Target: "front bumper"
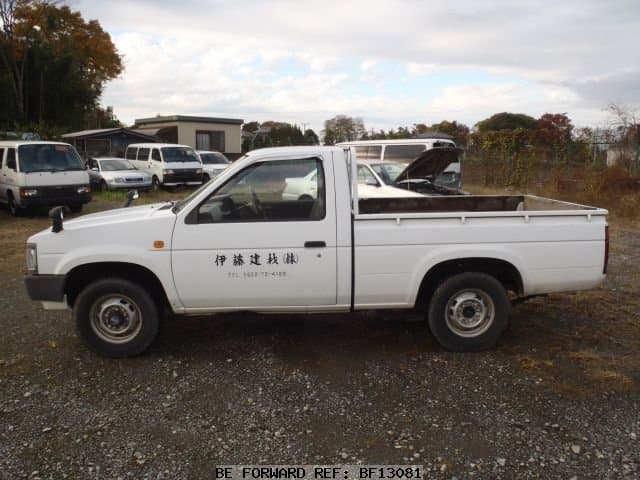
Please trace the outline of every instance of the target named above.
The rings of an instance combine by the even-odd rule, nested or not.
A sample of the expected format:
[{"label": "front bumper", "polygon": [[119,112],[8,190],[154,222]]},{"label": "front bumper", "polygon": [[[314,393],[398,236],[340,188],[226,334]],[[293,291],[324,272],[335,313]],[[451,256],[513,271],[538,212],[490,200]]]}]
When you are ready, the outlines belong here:
[{"label": "front bumper", "polygon": [[62,275],[32,275],[30,274],[25,276],[25,284],[29,298],[33,300],[53,302],[62,302],[64,298],[64,289],[66,276]]},{"label": "front bumper", "polygon": [[26,196],[20,198],[20,207],[33,207],[59,205],[76,205],[85,204],[91,201],[91,193],[85,193],[79,194],[75,193],[57,194],[53,191],[46,194],[28,197]]},{"label": "front bumper", "polygon": [[115,182],[107,184],[109,189],[146,189],[151,188],[152,184],[150,180],[145,182],[135,182],[115,183]]}]

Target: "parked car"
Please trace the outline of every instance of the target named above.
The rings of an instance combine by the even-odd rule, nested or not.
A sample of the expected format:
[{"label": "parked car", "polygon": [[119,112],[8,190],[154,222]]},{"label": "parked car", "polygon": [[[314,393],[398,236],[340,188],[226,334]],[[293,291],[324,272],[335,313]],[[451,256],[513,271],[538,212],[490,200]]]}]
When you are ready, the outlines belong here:
[{"label": "parked car", "polygon": [[32,141],[13,140],[9,141],[0,141],[0,202],[8,204],[11,215],[18,215],[26,208],[34,206],[68,205],[72,211],[80,211],[85,203],[91,201],[89,176],[85,166],[74,147],[66,143],[43,141]]},{"label": "parked car", "polygon": [[[386,185],[386,184],[377,178],[368,165],[359,163],[357,169],[358,180],[357,182],[359,198],[391,198],[421,196],[420,194]],[[317,175],[314,170],[304,177],[299,177],[287,178],[285,187],[282,196],[287,199],[312,200],[317,198]]]},{"label": "parked car", "polygon": [[131,144],[126,148],[125,158],[140,170],[151,174],[153,188],[157,190],[162,186],[197,185],[202,184],[203,166],[195,151],[190,147],[186,145],[151,143],[142,143],[138,144]]},{"label": "parked car", "polygon": [[211,151],[197,150],[196,152],[202,163],[203,173],[203,183],[205,183],[219,175],[222,171],[228,167],[231,163],[225,155],[219,152]]},{"label": "parked car", "polygon": [[[376,140],[365,140],[340,143],[336,146],[347,146],[354,147],[358,161],[363,161],[375,163],[396,164],[407,166],[425,151],[435,148],[456,148],[455,144],[452,140],[440,138],[416,138],[412,139]],[[439,175],[431,179],[432,183],[452,188],[460,188],[461,178],[460,158],[458,157],[448,165]]]},{"label": "parked car", "polygon": [[[512,299],[596,287],[606,278],[608,247],[607,210],[527,195],[479,196],[418,196],[407,198],[358,198],[356,162],[350,148],[310,146],[260,149],[248,153],[219,176],[181,200],[97,213],[66,221],[53,214],[53,226],[28,238],[26,287],[30,297],[50,309],[72,309],[77,330],[90,348],[102,355],[120,357],[142,354],[154,340],[165,312],[188,315],[207,315],[221,312],[246,311],[305,314],[386,309],[418,309],[440,345],[456,351],[481,350],[495,346],[508,325]],[[313,171],[316,175],[316,199],[302,201],[281,196],[287,178],[304,178]]]},{"label": "parked car", "polygon": [[102,191],[113,189],[146,189],[152,187],[152,182],[151,175],[143,171],[137,169],[132,163],[125,159],[108,157],[90,158],[87,162],[91,184],[95,186],[97,190]]},{"label": "parked car", "polygon": [[442,172],[450,165],[458,160],[459,151],[451,147],[438,147],[422,152],[414,161],[407,165],[394,162],[372,161],[362,161],[361,164],[366,166],[379,183],[401,189],[428,195],[468,195],[468,193],[457,188],[449,187],[436,183],[436,179],[442,177]]}]

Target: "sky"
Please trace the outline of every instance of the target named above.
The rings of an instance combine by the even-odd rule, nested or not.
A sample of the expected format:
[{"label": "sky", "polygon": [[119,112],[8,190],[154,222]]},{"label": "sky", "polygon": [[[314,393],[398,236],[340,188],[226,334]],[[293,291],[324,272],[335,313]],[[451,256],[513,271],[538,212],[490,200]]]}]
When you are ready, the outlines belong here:
[{"label": "sky", "polygon": [[326,119],[341,114],[362,118],[367,129],[386,129],[454,119],[471,126],[496,112],[509,111],[538,117],[545,113],[567,113],[576,126],[605,126],[611,119],[605,108],[612,102],[634,108],[640,107],[640,0],[457,0],[453,2],[410,0],[361,1],[253,0],[67,0],[67,4],[88,19],[97,19],[110,35],[125,63],[122,76],[106,85],[101,103],[113,106],[116,116],[126,124],[147,116],[180,114],[231,117],[251,121],[282,120],[320,132]]}]

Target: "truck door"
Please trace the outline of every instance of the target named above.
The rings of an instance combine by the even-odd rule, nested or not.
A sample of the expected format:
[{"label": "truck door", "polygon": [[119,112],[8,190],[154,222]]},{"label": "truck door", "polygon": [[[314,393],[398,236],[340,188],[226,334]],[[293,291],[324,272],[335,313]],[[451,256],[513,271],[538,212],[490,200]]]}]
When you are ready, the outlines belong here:
[{"label": "truck door", "polygon": [[337,304],[335,195],[333,187],[333,166],[330,160],[318,157],[306,158],[287,157],[254,163],[240,171],[201,202],[178,218],[172,241],[172,269],[179,297],[187,309],[247,309],[324,306]]}]

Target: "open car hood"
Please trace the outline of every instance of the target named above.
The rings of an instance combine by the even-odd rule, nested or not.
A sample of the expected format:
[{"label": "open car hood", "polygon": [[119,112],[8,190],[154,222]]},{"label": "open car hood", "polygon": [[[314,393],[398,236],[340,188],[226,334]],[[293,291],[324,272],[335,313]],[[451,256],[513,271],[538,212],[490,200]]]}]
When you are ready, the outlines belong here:
[{"label": "open car hood", "polygon": [[394,184],[411,179],[422,178],[433,179],[442,173],[447,167],[447,166],[455,161],[462,150],[454,147],[438,147],[425,151],[404,169],[394,181]]}]

